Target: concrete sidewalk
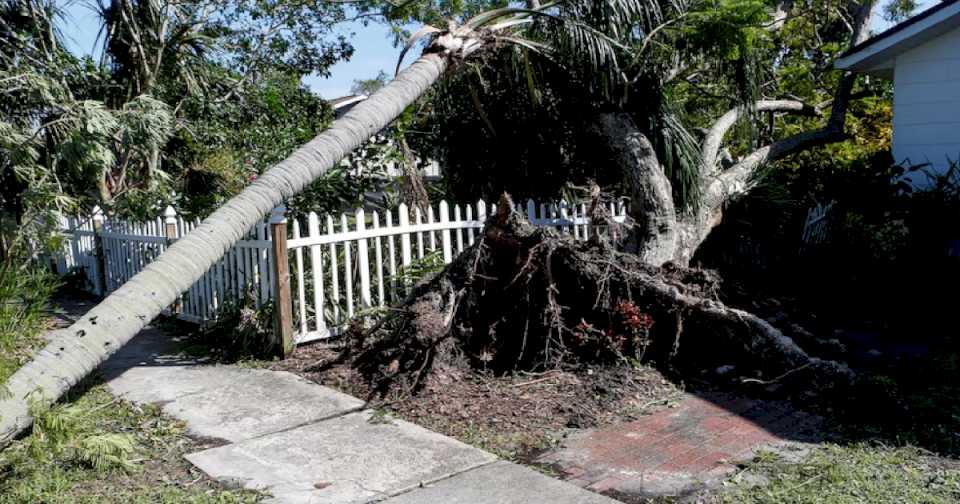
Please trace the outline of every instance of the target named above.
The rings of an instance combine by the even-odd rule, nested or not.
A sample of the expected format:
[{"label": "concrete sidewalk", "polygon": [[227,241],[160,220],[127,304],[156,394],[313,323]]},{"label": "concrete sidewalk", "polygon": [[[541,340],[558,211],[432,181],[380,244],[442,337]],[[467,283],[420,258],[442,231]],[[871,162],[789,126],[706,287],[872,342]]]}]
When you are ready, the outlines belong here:
[{"label": "concrete sidewalk", "polygon": [[494,455],[401,420],[386,418],[364,408],[363,401],[287,373],[208,364],[200,360],[179,357],[172,351],[176,342],[156,328],[148,328],[100,367],[113,394],[133,402],[160,404],[166,414],[184,421],[190,434],[218,442],[219,446],[187,455],[187,459],[210,476],[229,485],[264,491],[276,503],[352,503],[383,502],[394,504],[437,502],[483,504],[539,503],[564,504],[609,504],[618,502],[522,466],[498,460]]}]

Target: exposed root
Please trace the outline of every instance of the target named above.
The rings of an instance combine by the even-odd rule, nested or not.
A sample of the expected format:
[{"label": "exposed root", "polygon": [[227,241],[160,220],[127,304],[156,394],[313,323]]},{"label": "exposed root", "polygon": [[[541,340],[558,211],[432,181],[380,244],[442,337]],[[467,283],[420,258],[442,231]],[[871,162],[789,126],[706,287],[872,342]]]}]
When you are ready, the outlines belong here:
[{"label": "exposed root", "polygon": [[603,240],[580,242],[550,229],[536,228],[513,208],[513,203],[504,195],[495,214],[487,222],[482,239],[434,277],[414,287],[402,310],[395,311],[364,338],[355,339],[355,365],[382,392],[397,382],[413,394],[435,364],[464,364],[498,373],[517,371],[544,371],[565,366],[650,360],[684,375],[722,367],[735,370],[734,376],[760,383],[801,383],[820,389],[849,384],[854,374],[843,364],[810,356],[778,328],[748,312],[720,303],[721,280],[712,272],[671,267],[656,268],[643,263],[634,255],[617,252]]}]

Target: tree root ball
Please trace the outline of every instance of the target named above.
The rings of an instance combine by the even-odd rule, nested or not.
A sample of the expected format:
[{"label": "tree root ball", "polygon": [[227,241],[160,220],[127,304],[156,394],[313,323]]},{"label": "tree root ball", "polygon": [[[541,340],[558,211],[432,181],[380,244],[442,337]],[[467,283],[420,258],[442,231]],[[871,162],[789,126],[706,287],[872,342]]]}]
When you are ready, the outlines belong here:
[{"label": "tree root ball", "polygon": [[819,391],[850,385],[855,376],[845,364],[813,357],[777,328],[754,314],[721,303],[721,280],[711,271],[644,264],[637,256],[617,251],[597,235],[585,242],[551,229],[532,226],[505,195],[486,224],[481,239],[438,273],[414,286],[405,302],[369,330],[356,329],[350,350],[355,366],[383,392],[398,384],[413,394],[436,364],[467,365],[497,373],[546,370],[561,367],[597,364],[650,362],[680,376],[722,375],[735,383],[802,387]]}]

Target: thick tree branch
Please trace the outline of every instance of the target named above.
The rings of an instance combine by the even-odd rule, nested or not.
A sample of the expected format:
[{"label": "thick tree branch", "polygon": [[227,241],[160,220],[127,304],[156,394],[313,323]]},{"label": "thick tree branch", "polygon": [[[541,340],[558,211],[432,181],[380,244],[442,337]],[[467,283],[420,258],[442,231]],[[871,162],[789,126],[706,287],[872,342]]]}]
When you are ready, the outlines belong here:
[{"label": "thick tree branch", "polygon": [[[851,94],[857,75],[847,71],[841,78],[835,91],[830,116],[825,126],[820,129],[801,133],[774,142],[758,149],[745,157],[738,163],[709,182],[705,194],[707,211],[717,211],[727,199],[742,193],[749,188],[749,181],[754,171],[761,166],[796,152],[846,139],[845,127],[846,115],[851,99]],[[872,7],[875,0],[868,0],[854,7],[854,28],[851,40],[851,47],[863,42],[868,36]]]},{"label": "thick tree branch", "polygon": [[713,179],[709,184],[706,193],[707,205],[715,208],[722,205],[724,201],[732,196],[744,193],[749,187],[749,181],[754,171],[759,167],[793,153],[828,144],[845,140],[848,136],[842,131],[828,127],[801,133],[769,144],[754,151],[732,167]]},{"label": "thick tree branch", "polygon": [[[707,176],[714,174],[718,168],[718,157],[723,140],[726,135],[740,117],[741,108],[737,107],[728,111],[715,122],[707,132],[703,142],[701,151],[703,167],[703,174]],[[785,112],[794,112],[806,115],[818,115],[815,107],[796,100],[763,100],[756,103],[756,111]]]}]

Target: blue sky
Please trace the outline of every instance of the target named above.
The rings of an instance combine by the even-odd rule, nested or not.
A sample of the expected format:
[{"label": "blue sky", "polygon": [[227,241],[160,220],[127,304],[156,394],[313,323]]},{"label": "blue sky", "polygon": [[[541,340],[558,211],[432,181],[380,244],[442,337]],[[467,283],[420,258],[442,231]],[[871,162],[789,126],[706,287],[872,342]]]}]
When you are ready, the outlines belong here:
[{"label": "blue sky", "polygon": [[[349,94],[349,89],[354,80],[374,77],[382,70],[393,74],[401,48],[393,48],[393,37],[388,27],[372,23],[365,27],[359,22],[351,22],[338,27],[338,32],[348,36],[355,48],[354,56],[348,61],[341,61],[331,68],[331,77],[325,79],[318,76],[309,76],[303,80],[315,92],[328,99]],[[80,2],[72,2],[68,7],[63,29],[70,50],[78,54],[92,54],[96,46],[97,32],[99,25],[97,15]]]},{"label": "blue sky", "polygon": [[[382,70],[392,75],[396,67],[401,48],[393,48],[393,36],[389,28],[379,24],[372,23],[365,27],[357,21],[345,25],[339,30],[346,35],[355,34],[350,39],[355,49],[354,54],[349,61],[341,61],[331,68],[331,77],[325,79],[317,76],[309,76],[303,80],[312,90],[329,99],[349,94],[349,89],[354,80],[374,77]],[[413,59],[408,54],[406,64]]]},{"label": "blue sky", "polygon": [[[395,68],[400,49],[393,47],[391,33],[387,27],[373,23],[365,27],[360,22],[351,22],[339,27],[338,31],[348,36],[355,47],[354,56],[348,61],[340,62],[331,68],[331,77],[323,79],[317,76],[309,76],[303,80],[314,91],[324,98],[329,99],[349,94],[349,89],[354,80],[375,77],[381,69],[391,74]],[[68,13],[63,32],[67,38],[67,43],[75,53],[92,53],[95,45],[99,23],[95,14],[79,2],[71,2],[67,9]],[[890,26],[877,15],[874,22],[874,31],[882,31]],[[921,10],[934,5],[937,0],[920,0]]]}]

